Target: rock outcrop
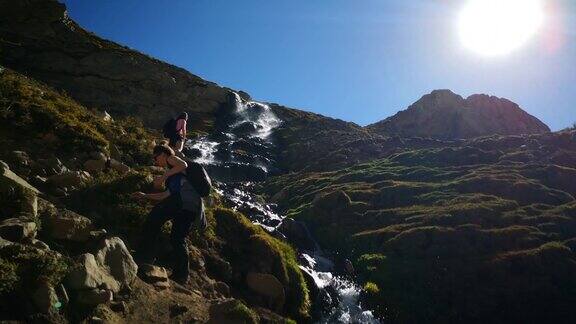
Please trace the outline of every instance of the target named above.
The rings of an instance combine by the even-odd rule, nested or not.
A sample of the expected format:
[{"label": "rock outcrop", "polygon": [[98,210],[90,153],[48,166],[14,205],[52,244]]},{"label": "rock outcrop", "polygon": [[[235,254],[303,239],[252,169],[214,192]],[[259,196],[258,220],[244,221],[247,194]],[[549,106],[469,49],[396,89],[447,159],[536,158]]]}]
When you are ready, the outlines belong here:
[{"label": "rock outcrop", "polygon": [[369,130],[378,134],[392,136],[397,135],[405,137],[424,137],[444,139],[457,139],[470,138],[497,134],[506,135],[539,134],[551,131],[544,123],[524,111],[516,104],[506,99],[480,94],[472,95],[465,99],[449,90],[437,90],[426,95],[406,109],[389,118],[366,127]]},{"label": "rock outcrop", "polygon": [[104,40],[85,30],[68,17],[65,5],[55,0],[36,0],[22,1],[0,0],[0,52],[0,64],[22,72],[46,83],[55,88],[64,90],[75,99],[89,107],[94,107],[115,115],[138,115],[147,125],[159,127],[164,121],[182,111],[186,111],[193,115],[211,115],[222,105],[226,103],[228,90],[200,78],[182,69],[165,63],[110,41]]}]

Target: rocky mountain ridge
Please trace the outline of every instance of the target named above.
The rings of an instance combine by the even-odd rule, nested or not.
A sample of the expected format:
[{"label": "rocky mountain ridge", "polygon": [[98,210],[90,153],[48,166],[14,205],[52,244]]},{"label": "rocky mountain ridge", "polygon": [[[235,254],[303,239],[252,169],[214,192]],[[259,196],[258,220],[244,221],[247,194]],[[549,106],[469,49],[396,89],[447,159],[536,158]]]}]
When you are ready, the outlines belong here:
[{"label": "rocky mountain ridge", "polygon": [[31,0],[21,1],[1,0],[0,5],[0,52],[0,63],[46,83],[56,89],[63,90],[87,107],[94,108],[121,116],[138,116],[146,125],[158,127],[168,118],[182,111],[190,111],[196,121],[210,119],[220,106],[226,103],[228,90],[198,77],[182,69],[155,59],[110,41],[104,40],[85,30],[68,17],[65,6],[55,0]]},{"label": "rocky mountain ridge", "polygon": [[384,120],[367,126],[366,129],[381,135],[411,137],[425,137],[443,139],[463,139],[497,134],[502,135],[524,135],[550,132],[548,126],[524,111],[516,104],[506,99],[480,94],[472,95],[465,99],[449,90],[436,90],[424,96],[405,110],[399,112],[395,115]]}]

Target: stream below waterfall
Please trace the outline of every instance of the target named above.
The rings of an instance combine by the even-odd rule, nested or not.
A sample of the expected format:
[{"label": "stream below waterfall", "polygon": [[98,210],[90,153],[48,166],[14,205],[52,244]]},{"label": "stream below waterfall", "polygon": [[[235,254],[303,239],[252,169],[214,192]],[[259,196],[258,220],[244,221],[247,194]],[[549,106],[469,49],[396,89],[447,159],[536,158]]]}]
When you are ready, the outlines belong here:
[{"label": "stream below waterfall", "polygon": [[[187,156],[204,165],[208,172],[215,182],[216,189],[222,196],[230,207],[241,212],[274,236],[286,239],[282,232],[285,227],[283,216],[276,213],[276,206],[264,201],[253,193],[256,183],[265,180],[269,173],[274,172],[274,145],[270,138],[274,129],[282,123],[267,105],[252,101],[245,101],[236,93],[232,92],[226,109],[218,119],[213,133],[187,143],[184,152]],[[350,279],[335,275],[334,263],[322,250],[309,234],[304,249],[299,247],[299,259],[300,267],[309,280],[313,280],[316,287],[315,309],[313,318],[316,323],[380,323],[369,310],[363,310],[359,302],[361,289]],[[304,225],[297,224],[308,233]]]}]

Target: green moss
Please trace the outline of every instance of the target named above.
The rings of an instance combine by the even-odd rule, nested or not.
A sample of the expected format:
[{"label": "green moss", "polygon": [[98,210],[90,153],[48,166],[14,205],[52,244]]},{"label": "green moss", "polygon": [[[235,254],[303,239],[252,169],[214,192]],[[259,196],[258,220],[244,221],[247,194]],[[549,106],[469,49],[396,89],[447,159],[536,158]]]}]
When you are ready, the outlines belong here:
[{"label": "green moss", "polygon": [[240,301],[236,300],[234,306],[228,309],[226,313],[226,317],[230,319],[239,321],[242,323],[251,324],[255,324],[259,323],[259,318],[257,314],[244,304]]},{"label": "green moss", "polygon": [[152,205],[148,203],[133,199],[129,196],[136,191],[142,191],[146,192],[150,190],[152,179],[150,175],[145,172],[131,173],[124,175],[112,172],[103,174],[95,178],[91,186],[82,189],[74,192],[64,200],[67,207],[75,211],[92,219],[96,225],[105,228],[112,233],[125,235],[129,238],[133,237],[139,233],[149,211]]},{"label": "green moss", "polygon": [[[261,228],[253,224],[241,214],[228,209],[216,208],[213,213],[216,220],[216,234],[223,242],[223,252],[225,256],[231,263],[236,272],[245,274],[251,271],[264,272],[270,273],[277,277],[284,286],[286,291],[286,303],[284,308],[287,315],[297,318],[307,318],[310,307],[309,291],[302,273],[298,266],[296,255],[293,249],[285,243],[272,237]],[[243,285],[243,281],[236,283]]]},{"label": "green moss", "polygon": [[124,156],[130,156],[130,161],[141,162],[146,162],[150,161],[149,144],[152,139],[151,134],[143,128],[142,123],[134,118],[119,119],[114,122],[106,122],[95,113],[82,106],[64,94],[59,93],[44,85],[10,70],[5,70],[0,76],[0,121],[4,126],[1,133],[5,140],[9,139],[15,142],[19,149],[29,152],[45,151],[49,149],[48,153],[56,151],[61,155],[72,156],[80,152],[109,151],[112,145],[116,146]]},{"label": "green moss", "polygon": [[0,258],[0,295],[10,292],[14,290],[19,280],[17,273],[18,266],[13,262],[11,262],[3,258]]},{"label": "green moss", "polygon": [[380,290],[377,284],[373,282],[366,282],[363,288],[365,292],[371,295],[376,295],[380,293]]},{"label": "green moss", "polygon": [[0,256],[2,272],[6,277],[2,276],[2,289],[5,292],[16,289],[23,289],[28,292],[41,281],[46,281],[54,286],[60,283],[68,272],[70,263],[67,259],[60,256],[55,252],[41,250],[28,246],[17,244],[13,244],[0,249]]}]

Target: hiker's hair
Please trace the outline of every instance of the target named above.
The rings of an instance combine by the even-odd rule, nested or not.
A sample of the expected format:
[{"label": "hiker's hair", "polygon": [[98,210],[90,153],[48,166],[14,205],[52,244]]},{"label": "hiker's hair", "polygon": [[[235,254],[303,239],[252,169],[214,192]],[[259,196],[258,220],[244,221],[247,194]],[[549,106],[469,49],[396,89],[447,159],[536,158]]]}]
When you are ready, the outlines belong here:
[{"label": "hiker's hair", "polygon": [[188,118],[188,114],[186,112],[182,112],[178,117],[177,119],[179,119],[177,120],[183,119],[187,120]]},{"label": "hiker's hair", "polygon": [[168,142],[164,141],[160,143],[161,144],[155,146],[153,150],[153,155],[155,155],[155,156],[163,153],[164,154],[168,156],[174,156],[175,154],[174,150],[169,146],[168,147]]}]

